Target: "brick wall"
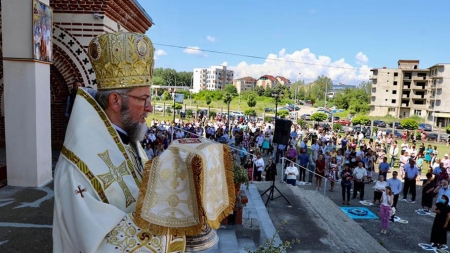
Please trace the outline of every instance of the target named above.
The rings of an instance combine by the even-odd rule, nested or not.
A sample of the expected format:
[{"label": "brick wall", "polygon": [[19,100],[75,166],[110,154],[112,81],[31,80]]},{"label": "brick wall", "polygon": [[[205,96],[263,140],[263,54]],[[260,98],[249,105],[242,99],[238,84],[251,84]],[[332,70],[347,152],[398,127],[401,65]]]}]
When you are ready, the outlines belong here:
[{"label": "brick wall", "polygon": [[152,24],[150,20],[135,3],[134,0],[50,0],[50,6],[54,8],[54,13],[84,13],[82,14],[90,13],[94,14],[95,13],[102,14],[121,24],[126,30],[131,31],[145,33]]},{"label": "brick wall", "polygon": [[65,115],[65,111],[67,102],[67,98],[69,94],[69,89],[67,84],[64,78],[59,70],[53,65],[50,67],[51,77],[51,124],[52,132],[51,130],[52,144],[54,149],[61,148],[64,140],[65,134],[66,129],[68,121]]}]

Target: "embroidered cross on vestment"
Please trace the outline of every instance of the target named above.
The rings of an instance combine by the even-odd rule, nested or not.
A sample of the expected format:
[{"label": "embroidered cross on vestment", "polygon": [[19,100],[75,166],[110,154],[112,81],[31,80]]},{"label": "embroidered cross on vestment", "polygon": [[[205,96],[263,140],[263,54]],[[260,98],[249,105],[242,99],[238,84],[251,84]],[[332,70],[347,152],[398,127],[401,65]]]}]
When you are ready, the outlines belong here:
[{"label": "embroidered cross on vestment", "polygon": [[84,188],[82,190],[80,185],[78,185],[78,190],[75,190],[75,194],[78,195],[76,194],[80,194],[83,199],[84,197],[83,192],[84,192],[88,191]]}]

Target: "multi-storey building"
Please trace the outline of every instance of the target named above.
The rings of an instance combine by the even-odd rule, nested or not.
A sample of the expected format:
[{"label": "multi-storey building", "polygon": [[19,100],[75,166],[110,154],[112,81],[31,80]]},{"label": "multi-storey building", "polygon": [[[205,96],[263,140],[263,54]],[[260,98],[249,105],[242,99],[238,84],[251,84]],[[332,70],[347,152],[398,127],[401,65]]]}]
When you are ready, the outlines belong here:
[{"label": "multi-storey building", "polygon": [[194,68],[193,73],[193,85],[192,92],[197,93],[202,90],[220,90],[224,89],[225,85],[233,83],[233,78],[234,72],[231,70],[227,70],[227,66],[211,66],[208,68]]},{"label": "multi-storey building", "polygon": [[268,88],[271,88],[277,85],[278,83],[277,79],[274,76],[270,75],[262,75],[257,81],[257,86],[259,86],[263,88],[264,90]]},{"label": "multi-storey building", "polygon": [[233,82],[233,84],[236,88],[239,94],[243,91],[249,90],[253,90],[256,85],[257,81],[257,80],[251,77],[242,77],[244,78],[235,79]]},{"label": "multi-storey building", "polygon": [[281,76],[277,76],[276,78],[278,83],[282,85],[289,86],[290,86],[291,83],[289,79],[286,78]]},{"label": "multi-storey building", "polygon": [[426,69],[419,69],[419,60],[398,60],[398,68],[380,68],[372,69],[372,74],[371,78],[372,82],[371,107],[370,116],[382,116],[391,115],[398,118],[404,118],[416,115],[436,124],[441,124],[446,125],[450,117],[450,102],[448,98],[444,103],[444,97],[450,98],[450,91],[441,88],[446,84],[450,84],[450,80],[445,77],[450,76],[450,64],[438,64]]}]

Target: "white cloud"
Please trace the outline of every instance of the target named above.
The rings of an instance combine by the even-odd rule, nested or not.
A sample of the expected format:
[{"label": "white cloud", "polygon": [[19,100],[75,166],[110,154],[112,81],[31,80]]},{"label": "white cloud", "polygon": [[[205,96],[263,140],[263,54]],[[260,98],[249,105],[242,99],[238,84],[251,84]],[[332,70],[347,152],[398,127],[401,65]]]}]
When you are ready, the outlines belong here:
[{"label": "white cloud", "polygon": [[357,63],[361,65],[366,64],[367,64],[369,60],[367,56],[363,53],[362,52],[358,52],[355,57]]},{"label": "white cloud", "polygon": [[[316,80],[318,76],[323,75],[332,79],[335,84],[339,83],[354,85],[358,84],[363,81],[368,81],[370,76],[370,67],[366,64],[360,64],[360,66],[353,66],[346,62],[344,58],[333,60],[327,56],[317,56],[311,52],[309,48],[295,51],[291,54],[287,53],[285,49],[281,49],[278,54],[269,54],[264,62],[253,64],[249,64],[244,61],[235,66],[229,66],[229,68],[234,70],[236,75],[242,77],[247,76],[251,76],[257,79],[263,75],[267,74],[275,76],[282,76],[287,78],[294,82],[298,79],[303,80],[307,83]],[[361,53],[364,57],[361,58],[368,63],[368,57]]]},{"label": "white cloud", "polygon": [[228,66],[228,63],[227,62],[223,62],[220,66]]},{"label": "white cloud", "polygon": [[188,47],[182,51],[187,54],[196,55],[202,57],[207,57],[207,54],[202,51],[201,50],[198,46],[194,46],[190,47]]},{"label": "white cloud", "polygon": [[164,56],[168,54],[164,51],[165,50],[159,49],[157,50],[156,50],[154,54],[154,58],[155,60],[159,58],[159,56]]},{"label": "white cloud", "polygon": [[207,38],[208,41],[212,42],[216,42],[216,38],[212,36],[208,35]]}]

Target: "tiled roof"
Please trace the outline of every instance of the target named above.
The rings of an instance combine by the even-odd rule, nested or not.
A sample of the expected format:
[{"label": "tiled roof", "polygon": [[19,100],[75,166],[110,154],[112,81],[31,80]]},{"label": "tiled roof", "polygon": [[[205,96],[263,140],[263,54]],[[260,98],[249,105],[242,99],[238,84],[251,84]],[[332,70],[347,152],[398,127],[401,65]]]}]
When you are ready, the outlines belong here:
[{"label": "tiled roof", "polygon": [[281,76],[277,76],[277,78],[278,78],[284,82],[285,83],[290,83],[290,80],[286,78]]},{"label": "tiled roof", "polygon": [[272,81],[275,81],[277,79],[271,75],[262,75],[264,76],[260,77],[260,79],[265,77],[266,78],[267,78]]}]

